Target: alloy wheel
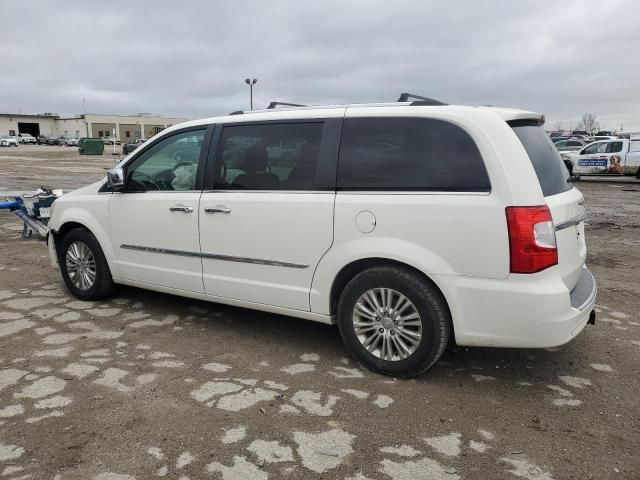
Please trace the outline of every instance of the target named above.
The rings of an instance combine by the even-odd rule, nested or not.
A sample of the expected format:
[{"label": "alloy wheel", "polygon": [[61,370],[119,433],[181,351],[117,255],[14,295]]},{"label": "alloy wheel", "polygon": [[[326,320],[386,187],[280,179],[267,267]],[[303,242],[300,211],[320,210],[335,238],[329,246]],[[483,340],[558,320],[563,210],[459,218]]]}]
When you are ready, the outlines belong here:
[{"label": "alloy wheel", "polygon": [[422,320],[415,305],[404,295],[392,289],[386,288],[374,288],[367,291],[359,297],[355,304],[352,317],[355,334],[362,345],[371,354],[385,361],[397,361],[406,359],[418,349],[422,339]]},{"label": "alloy wheel", "polygon": [[89,247],[84,243],[80,241],[75,241],[69,245],[66,254],[66,267],[69,278],[76,287],[81,290],[88,290],[94,285],[96,277],[96,263],[95,258]]}]

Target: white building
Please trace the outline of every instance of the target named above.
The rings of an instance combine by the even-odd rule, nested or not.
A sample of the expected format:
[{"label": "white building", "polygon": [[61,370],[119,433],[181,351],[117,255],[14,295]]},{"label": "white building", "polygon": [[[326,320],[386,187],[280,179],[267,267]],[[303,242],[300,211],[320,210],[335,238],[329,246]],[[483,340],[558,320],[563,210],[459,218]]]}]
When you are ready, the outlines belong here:
[{"label": "white building", "polygon": [[61,136],[78,138],[83,137],[111,137],[115,130],[115,137],[122,142],[139,138],[149,138],[164,129],[175,124],[185,121],[185,119],[164,117],[143,113],[132,115],[109,115],[87,114],[76,117],[62,118],[56,114],[48,113],[35,115],[0,113],[0,135],[16,135],[20,133],[28,133],[34,136],[43,135],[56,137]]}]

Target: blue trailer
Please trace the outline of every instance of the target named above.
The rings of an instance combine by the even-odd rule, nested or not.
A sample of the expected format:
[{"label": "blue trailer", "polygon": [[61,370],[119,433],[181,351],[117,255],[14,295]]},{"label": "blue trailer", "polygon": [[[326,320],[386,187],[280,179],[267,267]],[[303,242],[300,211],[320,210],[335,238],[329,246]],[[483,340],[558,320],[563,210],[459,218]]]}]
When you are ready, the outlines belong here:
[{"label": "blue trailer", "polygon": [[45,239],[47,235],[48,229],[47,225],[50,217],[50,209],[56,199],[63,194],[61,191],[48,189],[43,187],[35,191],[4,200],[0,202],[0,209],[7,209],[13,212],[23,221],[22,238],[31,238],[34,232],[41,238]]}]

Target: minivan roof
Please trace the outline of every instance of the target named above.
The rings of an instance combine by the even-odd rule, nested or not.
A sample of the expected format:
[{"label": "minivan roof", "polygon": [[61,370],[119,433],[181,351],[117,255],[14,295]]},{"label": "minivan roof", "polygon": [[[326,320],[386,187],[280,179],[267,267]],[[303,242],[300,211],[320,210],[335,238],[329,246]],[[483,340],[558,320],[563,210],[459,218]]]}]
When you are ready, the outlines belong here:
[{"label": "minivan roof", "polygon": [[541,113],[525,110],[501,107],[487,106],[447,105],[418,105],[413,102],[382,102],[374,103],[335,105],[289,106],[274,108],[233,112],[229,115],[199,119],[175,125],[170,130],[186,125],[193,126],[218,122],[224,118],[232,118],[236,121],[242,121],[239,117],[246,114],[252,116],[251,120],[255,120],[259,116],[284,118],[287,112],[295,113],[296,120],[302,118],[305,112],[317,112],[321,110],[324,116],[332,110],[343,111],[354,108],[374,108],[387,107],[391,109],[402,107],[410,107],[419,111],[435,111],[452,108],[461,109],[479,109],[492,112],[507,122],[521,120],[532,120],[541,125],[545,122],[545,116]]},{"label": "minivan roof", "polygon": [[272,113],[275,111],[297,111],[338,108],[342,109],[349,108],[386,107],[390,108],[412,106],[416,108],[440,109],[444,106],[451,106],[473,108],[479,108],[493,111],[506,121],[519,120],[543,120],[545,115],[535,112],[504,107],[484,106],[450,105],[418,105],[414,102],[381,102],[377,103],[348,104],[299,106],[290,106],[280,107],[276,109],[259,109],[247,111],[234,112],[234,114],[251,113]]}]

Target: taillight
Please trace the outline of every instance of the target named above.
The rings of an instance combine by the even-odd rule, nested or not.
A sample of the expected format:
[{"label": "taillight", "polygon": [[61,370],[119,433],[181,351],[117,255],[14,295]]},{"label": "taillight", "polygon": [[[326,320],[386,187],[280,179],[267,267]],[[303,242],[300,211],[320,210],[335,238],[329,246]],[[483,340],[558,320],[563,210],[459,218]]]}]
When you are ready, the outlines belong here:
[{"label": "taillight", "polygon": [[535,273],[557,264],[558,258],[554,225],[548,206],[532,206],[530,207],[507,207],[506,211],[510,248],[510,273]]}]

